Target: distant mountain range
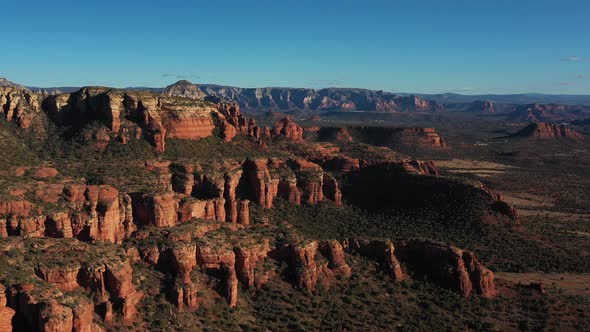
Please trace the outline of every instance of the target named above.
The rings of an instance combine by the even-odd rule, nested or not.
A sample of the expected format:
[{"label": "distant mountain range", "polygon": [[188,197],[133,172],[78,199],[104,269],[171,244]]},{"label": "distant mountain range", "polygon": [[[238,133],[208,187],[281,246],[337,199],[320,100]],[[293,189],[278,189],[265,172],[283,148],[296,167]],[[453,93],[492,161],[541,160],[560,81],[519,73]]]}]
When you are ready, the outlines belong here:
[{"label": "distant mountain range", "polygon": [[[129,87],[124,89],[137,90],[147,90],[155,92],[194,97],[217,96],[224,99],[237,102],[242,107],[248,109],[269,109],[282,110],[287,109],[336,110],[402,111],[414,109],[427,111],[439,111],[442,105],[448,105],[454,108],[459,104],[483,101],[489,101],[499,104],[554,104],[590,106],[590,95],[539,94],[535,93],[500,95],[496,94],[466,95],[453,93],[435,94],[407,93],[394,93],[377,90],[346,88],[331,88],[321,89],[272,87],[260,88],[244,88],[211,84],[195,84],[183,80],[166,87]],[[51,94],[68,93],[77,90],[81,87],[27,87],[33,91]]]}]

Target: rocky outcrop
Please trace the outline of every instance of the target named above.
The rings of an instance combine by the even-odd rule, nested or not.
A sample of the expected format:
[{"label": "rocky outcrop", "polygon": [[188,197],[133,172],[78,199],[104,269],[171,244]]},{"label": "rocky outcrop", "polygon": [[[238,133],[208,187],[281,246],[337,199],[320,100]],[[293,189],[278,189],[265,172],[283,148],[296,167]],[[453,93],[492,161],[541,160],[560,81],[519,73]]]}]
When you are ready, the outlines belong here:
[{"label": "rocky outcrop", "polygon": [[269,252],[271,251],[269,241],[268,239],[264,239],[261,243],[242,245],[234,248],[236,260],[236,271],[239,281],[248,287],[259,286],[263,283],[266,276],[262,270],[261,272],[261,266],[264,262]]},{"label": "rocky outcrop", "polygon": [[6,289],[4,285],[0,284],[0,331],[13,331],[12,321],[14,316],[16,312],[11,308],[7,306]]},{"label": "rocky outcrop", "polygon": [[180,205],[178,212],[178,220],[174,219],[174,223],[190,221],[192,218],[200,219],[222,221],[226,221],[225,206],[225,200],[223,199],[197,200],[199,199],[187,198],[189,199],[184,199]]},{"label": "rocky outcrop", "polygon": [[468,112],[477,113],[488,114],[495,113],[495,106],[494,102],[487,100],[475,100],[477,101],[473,101],[468,107],[467,110]]},{"label": "rocky outcrop", "polygon": [[13,331],[12,320],[15,314],[15,311],[9,307],[1,306],[0,309],[0,331]]},{"label": "rocky outcrop", "polygon": [[402,167],[409,172],[416,172],[423,175],[427,175],[438,176],[439,174],[439,170],[435,163],[431,161],[424,161],[414,159],[410,160],[406,160],[402,161]]},{"label": "rocky outcrop", "polygon": [[39,326],[41,331],[72,331],[73,327],[73,314],[72,309],[60,304],[55,301],[41,303],[39,307]]},{"label": "rocky outcrop", "polygon": [[478,262],[472,252],[462,250],[453,246],[443,244],[427,240],[411,240],[397,244],[398,256],[403,263],[407,265],[409,269],[413,271],[415,277],[422,278],[426,278],[442,287],[450,289],[460,294],[465,297],[469,297],[474,292],[483,297],[489,298],[495,296],[494,274]]},{"label": "rocky outcrop", "polygon": [[333,201],[338,206],[342,205],[342,194],[338,183],[336,179],[332,176],[328,175],[329,176],[324,176],[323,181],[323,192],[324,196]]},{"label": "rocky outcrop", "polygon": [[[65,239],[52,239],[36,240],[26,248],[13,245],[21,240],[16,239],[11,242],[2,242],[6,246],[1,248],[3,256],[6,250],[27,251],[27,260],[9,260],[5,267],[9,272],[19,270],[26,271],[30,268],[34,275],[21,277],[20,281],[12,277],[3,281],[9,283],[5,298],[3,288],[1,301],[14,311],[13,325],[16,330],[63,331],[103,331],[94,321],[95,307],[107,324],[113,314],[119,315],[124,322],[132,322],[136,317],[136,308],[143,294],[136,289],[132,281],[132,269],[123,251],[114,244],[90,245],[78,241]],[[99,308],[112,308],[107,312]],[[68,252],[67,260],[62,256]],[[115,305],[116,312],[112,311]]]},{"label": "rocky outcrop", "polygon": [[339,172],[344,173],[348,172],[355,171],[361,168],[361,160],[347,156],[343,155],[326,155],[316,162],[320,163],[326,170],[335,172]]},{"label": "rocky outcrop", "polygon": [[164,91],[165,94],[171,96],[177,96],[195,99],[204,99],[207,95],[201,91],[198,87],[194,85],[190,82],[186,80],[181,80],[170,86]]},{"label": "rocky outcrop", "polygon": [[188,96],[194,96],[200,99],[200,92],[208,96],[222,99],[228,102],[235,103],[241,107],[247,109],[265,110],[272,109],[288,110],[297,109],[317,111],[327,111],[336,110],[349,111],[353,110],[391,112],[426,112],[443,111],[444,107],[436,102],[417,96],[402,96],[386,92],[361,89],[347,89],[331,88],[318,90],[297,88],[243,88],[213,85],[191,84],[185,81],[179,81],[163,90],[169,95]]},{"label": "rocky outcrop", "polygon": [[191,283],[179,286],[175,289],[173,295],[175,298],[177,309],[181,312],[185,311],[189,312],[193,312],[197,310],[199,306],[198,297],[198,293],[197,286]]},{"label": "rocky outcrop", "polygon": [[[296,159],[294,160],[288,160],[287,165],[296,172],[297,181],[297,185],[301,194],[301,201],[308,204],[316,204],[324,199],[324,173],[321,167],[317,164],[301,159]],[[325,190],[332,194],[331,196],[334,200],[338,199],[340,201],[341,197],[337,183],[332,180]]]},{"label": "rocky outcrop", "polygon": [[53,204],[60,203],[62,211],[49,213],[45,215],[43,210],[35,207],[27,201],[9,201],[0,203],[0,237],[13,236],[43,236],[63,238],[76,238],[86,241],[94,240],[118,243],[129,237],[135,228],[131,214],[131,206],[129,196],[120,193],[112,187],[105,185],[84,185],[77,183],[61,183],[47,184],[40,181],[32,194],[43,203]]},{"label": "rocky outcrop", "polygon": [[292,116],[288,116],[275,123],[272,129],[272,137],[285,137],[294,141],[298,141],[303,139],[303,135],[304,129],[294,122]]},{"label": "rocky outcrop", "polygon": [[179,204],[174,194],[169,193],[158,195],[150,195],[139,193],[132,194],[133,217],[136,223],[142,225],[152,225],[158,227],[170,227],[176,225],[178,222],[178,214]]},{"label": "rocky outcrop", "polygon": [[494,200],[491,206],[493,210],[506,216],[510,218],[514,222],[518,223],[519,219],[518,210],[513,206],[504,201],[504,197],[495,191],[480,183],[479,186],[484,193]]},{"label": "rocky outcrop", "polygon": [[268,166],[268,159],[264,158],[259,159],[249,159],[244,162],[244,175],[246,176],[255,199],[256,203],[265,208],[270,208],[273,206],[273,202],[278,193],[279,180],[271,177]]},{"label": "rocky outcrop", "polygon": [[352,127],[351,130],[357,133],[354,137],[358,136],[360,142],[378,146],[399,147],[409,147],[425,149],[441,149],[447,147],[444,141],[434,128],[406,128],[384,127]]},{"label": "rocky outcrop", "polygon": [[388,240],[346,240],[343,246],[349,252],[374,260],[378,263],[381,270],[389,275],[395,281],[403,281],[403,274],[401,266],[394,253],[395,249],[393,243]]},{"label": "rocky outcrop", "polygon": [[315,290],[318,279],[318,269],[315,258],[318,247],[318,241],[310,241],[312,242],[302,244],[292,245],[288,247],[288,255],[291,273],[297,286],[311,292]]},{"label": "rocky outcrop", "polygon": [[[337,180],[330,175],[326,174],[318,164],[302,159],[279,159],[257,158],[247,159],[243,162],[226,161],[192,165],[184,165],[176,164],[170,165],[171,172],[172,188],[181,199],[179,208],[180,222],[184,222],[194,218],[223,221],[245,224],[249,224],[249,205],[251,201],[265,208],[272,208],[274,201],[278,196],[296,205],[303,203],[314,204],[322,200],[326,197],[340,205],[342,200],[342,195]],[[145,220],[139,216],[137,220]],[[136,204],[141,200],[134,200]]]},{"label": "rocky outcrop", "polygon": [[403,128],[399,130],[399,139],[402,144],[410,146],[416,145],[416,146],[424,148],[444,148],[446,145],[440,136],[434,128]]},{"label": "rocky outcrop", "polygon": [[301,204],[301,193],[297,185],[297,179],[294,173],[289,176],[280,180],[278,190],[278,196],[286,200],[292,204],[297,205]]},{"label": "rocky outcrop", "polygon": [[563,122],[570,121],[582,118],[590,113],[589,107],[554,104],[537,104],[530,104],[518,106],[515,110],[507,114],[507,119],[511,121],[530,122]]},{"label": "rocky outcrop", "polygon": [[197,247],[197,252],[196,250],[198,264],[204,271],[215,270],[222,276],[221,285],[220,285],[224,295],[230,307],[234,307],[237,305],[238,297],[238,280],[236,272],[236,256],[233,250],[224,247],[220,248],[215,248],[205,243],[200,243]]},{"label": "rocky outcrop", "polygon": [[317,136],[318,140],[323,141],[351,142],[354,140],[348,128],[349,127],[320,127],[317,131]]},{"label": "rocky outcrop", "polygon": [[239,201],[238,210],[238,223],[246,226],[250,224],[250,210],[249,205],[250,201],[246,199]]},{"label": "rocky outcrop", "polygon": [[338,241],[334,240],[328,240],[326,241],[320,241],[318,247],[321,254],[328,259],[328,268],[334,272],[335,274],[347,277],[351,276],[352,271],[346,260],[343,247]]},{"label": "rocky outcrop", "polygon": [[296,286],[309,292],[315,292],[318,282],[327,287],[336,281],[336,277],[350,277],[352,273],[352,269],[347,263],[343,247],[337,240],[327,240],[325,241],[313,241],[299,242],[291,244],[279,249],[282,253],[280,259],[286,261],[289,267],[288,272],[291,279]]},{"label": "rocky outcrop", "polygon": [[160,152],[165,151],[166,138],[191,139],[198,139],[211,136],[215,127],[212,116],[218,112],[214,104],[187,98],[170,97],[146,92],[120,90],[108,88],[83,88],[76,92],[46,97],[43,103],[43,108],[55,123],[76,130],[84,128],[90,122],[100,122],[108,129],[99,135],[95,132],[87,138],[103,142],[98,145],[106,147],[111,139],[117,139],[124,143],[135,137],[145,138]]},{"label": "rocky outcrop", "polygon": [[558,139],[562,138],[579,139],[584,136],[573,129],[566,125],[562,124],[540,123],[533,123],[522,129],[515,134],[510,136],[516,138],[526,138],[549,139]]},{"label": "rocky outcrop", "polygon": [[13,122],[21,128],[28,129],[39,120],[37,114],[41,111],[40,102],[40,96],[23,87],[16,85],[5,84],[4,86],[0,86],[0,109],[6,120]]},{"label": "rocky outcrop", "polygon": [[411,147],[427,149],[441,149],[446,147],[446,143],[436,131],[434,128],[403,128],[375,126],[370,127],[366,126],[359,127],[354,125],[353,127],[321,127],[317,133],[317,139],[320,141],[353,142],[351,141],[379,146],[400,147]]}]

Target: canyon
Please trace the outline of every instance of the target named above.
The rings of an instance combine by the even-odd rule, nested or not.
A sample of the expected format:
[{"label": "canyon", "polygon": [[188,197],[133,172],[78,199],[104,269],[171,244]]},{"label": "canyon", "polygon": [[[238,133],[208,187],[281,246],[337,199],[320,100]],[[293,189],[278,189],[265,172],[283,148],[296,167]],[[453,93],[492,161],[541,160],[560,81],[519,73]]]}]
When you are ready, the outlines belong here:
[{"label": "canyon", "polygon": [[[312,235],[293,221],[294,217],[312,217],[322,211],[353,211],[353,215],[399,213],[409,218],[422,211],[463,219],[463,210],[469,210],[468,221],[476,226],[521,227],[519,211],[485,182],[444,175],[434,162],[415,158],[394,151],[395,145],[447,154],[453,147],[432,127],[402,127],[334,125],[305,126],[289,113],[270,124],[242,113],[242,107],[277,107],[276,100],[299,104],[292,90],[271,100],[265,93],[229,90],[209,90],[184,83],[167,89],[164,93],[96,87],[60,94],[37,93],[17,85],[4,84],[0,89],[3,114],[1,143],[31,153],[7,157],[0,174],[0,330],[31,331],[108,331],[120,329],[148,329],[154,306],[163,306],[186,318],[221,306],[240,311],[250,306],[258,293],[276,286],[311,298],[348,284],[369,272],[395,289],[429,283],[465,301],[494,300],[505,286],[497,286],[494,274],[474,251],[434,239],[412,237],[376,237]],[[384,94],[373,106],[385,112],[414,110],[436,112],[440,107],[416,97],[392,98]],[[536,124],[534,136],[579,137],[562,126]],[[303,97],[310,109],[335,107],[334,100]],[[353,110],[369,102],[362,100],[337,105]],[[257,101],[239,101],[252,93]],[[493,105],[484,105],[484,112],[493,113]],[[230,102],[219,95],[235,95]],[[39,151],[32,149],[36,144],[45,147]],[[357,90],[347,97],[356,100]]]}]

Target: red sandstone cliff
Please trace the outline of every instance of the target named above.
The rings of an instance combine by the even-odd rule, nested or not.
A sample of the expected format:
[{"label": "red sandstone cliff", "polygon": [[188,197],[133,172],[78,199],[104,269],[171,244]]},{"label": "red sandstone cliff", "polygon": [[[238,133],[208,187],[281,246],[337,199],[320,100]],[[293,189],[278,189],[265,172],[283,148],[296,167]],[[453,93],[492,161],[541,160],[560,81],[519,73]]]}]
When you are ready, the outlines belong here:
[{"label": "red sandstone cliff", "polygon": [[543,139],[555,139],[564,138],[579,139],[584,136],[571,128],[563,124],[541,123],[533,123],[519,131],[510,137],[532,138]]},{"label": "red sandstone cliff", "polygon": [[[74,93],[46,97],[43,103],[43,109],[56,124],[76,128],[81,128],[91,121],[98,121],[106,126],[107,131],[100,135],[105,147],[110,139],[117,139],[124,143],[133,138],[144,138],[154,145],[157,151],[161,152],[165,151],[166,138],[191,139],[198,139],[211,136],[215,127],[212,115],[217,113],[217,108],[211,103],[184,98],[172,97],[137,91],[129,91],[106,88],[84,88]],[[99,139],[96,135],[90,139]]]},{"label": "red sandstone cliff", "polygon": [[292,140],[297,141],[304,139],[303,138],[304,129],[294,122],[292,116],[288,116],[275,123],[272,129],[272,133],[273,137],[283,136]]},{"label": "red sandstone cliff", "polygon": [[426,240],[411,240],[397,244],[400,259],[419,277],[425,277],[442,286],[453,290],[465,297],[469,297],[474,292],[483,297],[492,297],[495,295],[494,274],[478,262],[472,252],[462,250],[453,246],[447,245]]},{"label": "red sandstone cliff", "polygon": [[131,216],[131,206],[129,196],[120,193],[112,187],[108,186],[83,185],[76,183],[58,183],[50,184],[38,182],[33,195],[42,202],[51,204],[60,201],[65,207],[64,211],[44,214],[43,210],[34,206],[29,201],[7,201],[0,203],[0,237],[11,236],[44,236],[69,238],[73,237],[83,240],[95,240],[119,243],[129,236],[136,229]]}]

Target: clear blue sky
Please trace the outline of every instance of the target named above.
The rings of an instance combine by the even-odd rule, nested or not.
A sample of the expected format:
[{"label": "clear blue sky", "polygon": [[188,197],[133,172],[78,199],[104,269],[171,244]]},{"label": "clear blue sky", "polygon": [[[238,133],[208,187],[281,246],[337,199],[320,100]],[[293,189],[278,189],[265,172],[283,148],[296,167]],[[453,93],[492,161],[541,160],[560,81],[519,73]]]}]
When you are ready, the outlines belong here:
[{"label": "clear blue sky", "polygon": [[468,94],[537,92],[590,94],[590,0],[335,0],[293,0],[223,1],[171,0],[115,1],[19,0],[2,2],[2,32],[0,42],[0,76],[22,84],[41,86],[107,85],[112,86],[165,86],[183,78],[195,82],[225,84],[245,87],[288,86],[320,88],[330,86],[361,87],[391,91],[432,93],[455,92]]}]

